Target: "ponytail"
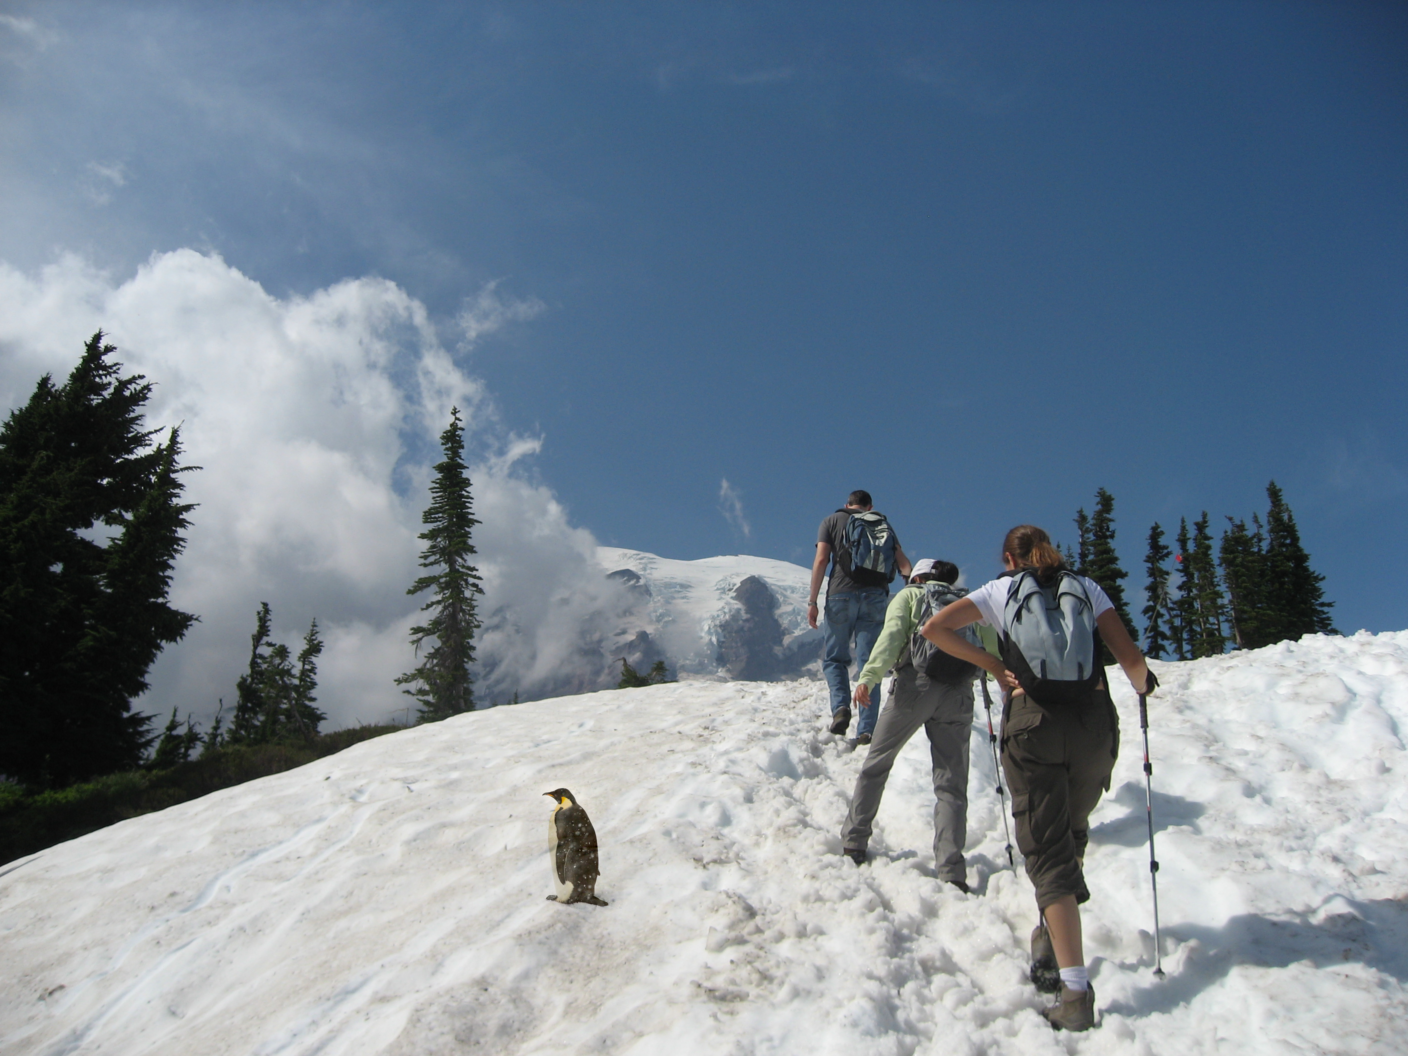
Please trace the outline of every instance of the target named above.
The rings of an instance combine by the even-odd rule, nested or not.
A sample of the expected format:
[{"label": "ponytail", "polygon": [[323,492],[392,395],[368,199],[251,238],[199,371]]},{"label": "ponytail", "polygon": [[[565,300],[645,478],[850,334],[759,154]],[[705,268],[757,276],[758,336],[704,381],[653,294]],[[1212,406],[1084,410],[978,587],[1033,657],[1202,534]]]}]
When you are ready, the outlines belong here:
[{"label": "ponytail", "polygon": [[1011,555],[1019,568],[1030,568],[1035,570],[1039,581],[1045,583],[1050,581],[1058,571],[1064,567],[1064,560],[1044,530],[1032,525],[1020,525],[1010,530],[1004,540],[1003,553]]}]

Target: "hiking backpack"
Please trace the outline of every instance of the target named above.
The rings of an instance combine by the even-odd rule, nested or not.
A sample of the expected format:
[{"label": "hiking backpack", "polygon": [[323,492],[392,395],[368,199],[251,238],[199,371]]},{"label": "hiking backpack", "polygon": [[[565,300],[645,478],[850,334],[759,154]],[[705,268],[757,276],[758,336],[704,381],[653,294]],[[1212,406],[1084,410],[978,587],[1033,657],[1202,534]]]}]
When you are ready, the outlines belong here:
[{"label": "hiking backpack", "polygon": [[[909,642],[910,660],[918,675],[930,682],[958,685],[971,683],[980,670],[976,665],[945,652],[921,633],[926,622],[945,606],[966,596],[968,592],[951,584],[930,582],[923,585],[923,594],[918,611],[918,621]],[[983,647],[974,624],[955,631],[959,636],[979,648]]]},{"label": "hiking backpack", "polygon": [[860,587],[887,586],[893,578],[896,565],[894,535],[884,515],[873,511],[851,512],[844,529],[845,546],[841,555],[843,571]]},{"label": "hiking backpack", "polygon": [[1089,701],[1104,672],[1099,662],[1101,645],[1089,596],[1078,577],[1063,568],[1051,584],[1043,586],[1032,569],[1024,569],[1012,578],[1002,616],[1004,638],[1001,648],[1003,662],[1015,674],[1023,690],[1041,705],[1083,704]]}]

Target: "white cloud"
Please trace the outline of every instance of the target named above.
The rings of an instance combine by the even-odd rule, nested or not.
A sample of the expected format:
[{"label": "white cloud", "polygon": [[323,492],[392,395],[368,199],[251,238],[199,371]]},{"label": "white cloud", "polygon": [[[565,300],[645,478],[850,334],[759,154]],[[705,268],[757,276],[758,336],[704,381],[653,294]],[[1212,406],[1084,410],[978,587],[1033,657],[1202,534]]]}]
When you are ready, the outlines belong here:
[{"label": "white cloud", "polygon": [[497,289],[500,279],[485,285],[472,300],[467,300],[456,318],[464,336],[463,345],[467,348],[473,347],[482,336],[500,329],[509,323],[530,320],[545,310],[546,306],[541,300],[534,298],[523,300],[506,299],[498,294]]},{"label": "white cloud", "polygon": [[[204,468],[186,475],[189,499],[199,504],[173,586],[173,603],[202,617],[183,642],[165,651],[152,672],[153,690],[140,705],[147,712],[191,711],[207,722],[221,696],[232,704],[234,682],[246,664],[257,604],[270,601],[276,636],[294,645],[316,615],[328,645],[320,663],[320,704],[335,725],[385,719],[407,703],[391,679],[415,665],[407,633],[424,598],[404,594],[418,571],[420,518],[439,436],[456,404],[465,418],[471,449],[486,452],[471,471],[484,595],[479,653],[483,700],[506,699],[517,688],[525,699],[597,677],[598,664],[581,632],[621,605],[617,587],[604,579],[589,532],[577,529],[548,490],[514,477],[515,467],[541,449],[542,439],[499,435],[491,400],[478,380],[464,373],[441,344],[423,306],[390,281],[368,278],[345,281],[306,297],[277,298],[216,256],[183,250],[154,256],[125,282],[68,255],[32,277],[0,263],[0,397],[9,408],[25,401],[42,372],[64,379],[91,333],[104,328],[128,371],[141,371],[157,386],[146,411],[149,426],[181,425],[186,463]],[[501,311],[499,323],[481,321],[481,334],[506,320],[530,318],[529,302],[498,302],[490,286],[474,304]]]},{"label": "white cloud", "polygon": [[41,52],[57,40],[57,35],[31,18],[0,14],[0,30],[6,31],[23,43]]},{"label": "white cloud", "polygon": [[91,162],[85,168],[84,174],[79,181],[80,188],[94,205],[105,206],[112,201],[112,189],[125,186],[129,178],[128,172],[124,164],[120,162],[103,163]]},{"label": "white cloud", "polygon": [[742,503],[742,492],[733,487],[725,478],[721,480],[719,498],[721,511],[728,522],[747,539],[751,533],[750,526],[745,516]]}]

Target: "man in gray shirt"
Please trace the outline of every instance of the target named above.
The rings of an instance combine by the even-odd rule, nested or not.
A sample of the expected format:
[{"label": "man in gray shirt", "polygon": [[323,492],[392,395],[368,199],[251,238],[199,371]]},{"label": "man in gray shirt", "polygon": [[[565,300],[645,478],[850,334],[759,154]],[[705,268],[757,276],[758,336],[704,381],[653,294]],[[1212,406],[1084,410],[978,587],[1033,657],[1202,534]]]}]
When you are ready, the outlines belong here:
[{"label": "man in gray shirt", "polygon": [[[851,692],[848,671],[853,640],[858,667],[864,667],[882,627],[889,596],[889,576],[868,569],[852,569],[846,535],[851,516],[873,513],[870,493],[859,489],[850,493],[846,506],[827,517],[820,525],[809,593],[808,624],[818,628],[818,594],[829,564],[822,670],[829,687],[833,734],[843,735],[849,728]],[[870,744],[878,713],[878,707],[862,708],[857,728],[857,744]],[[910,564],[891,529],[896,567],[907,580],[910,572]]]}]

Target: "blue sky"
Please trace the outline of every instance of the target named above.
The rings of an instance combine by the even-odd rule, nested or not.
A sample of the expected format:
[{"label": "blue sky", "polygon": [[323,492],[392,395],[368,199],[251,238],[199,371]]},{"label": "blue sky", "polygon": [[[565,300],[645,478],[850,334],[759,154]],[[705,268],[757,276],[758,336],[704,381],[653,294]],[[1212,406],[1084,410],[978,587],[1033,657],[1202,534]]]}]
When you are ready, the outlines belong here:
[{"label": "blue sky", "polygon": [[[420,306],[459,370],[481,383],[491,427],[475,433],[484,459],[526,436],[535,448],[512,471],[561,502],[567,522],[606,543],[683,559],[742,552],[808,563],[818,521],[856,487],[869,488],[912,554],[951,557],[977,582],[994,570],[1001,534],[1027,520],[1069,542],[1072,516],[1102,485],[1115,495],[1119,552],[1138,591],[1148,525],[1264,511],[1267,480],[1282,484],[1343,631],[1408,627],[1403,527],[1408,510],[1408,356],[1408,9],[1389,3],[578,4],[88,4],[10,2],[0,15],[0,262],[31,280],[68,254],[119,289],[150,257],[186,248],[217,257],[276,299],[307,298],[345,279],[386,278]],[[54,317],[53,340],[76,355],[85,334]],[[425,430],[407,434],[402,469],[428,456]]]}]

